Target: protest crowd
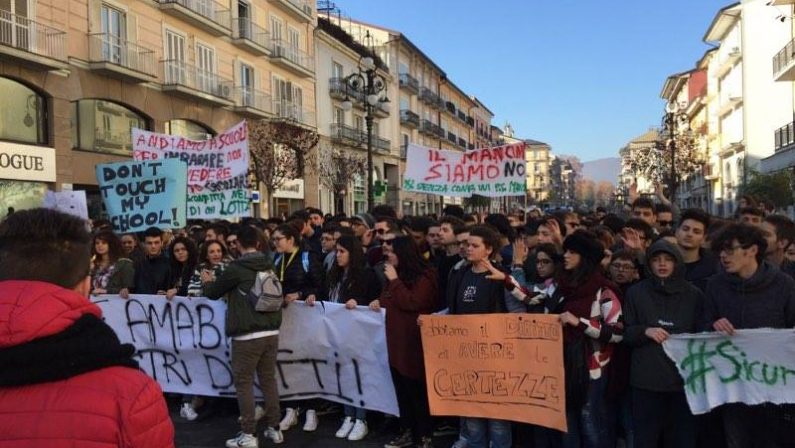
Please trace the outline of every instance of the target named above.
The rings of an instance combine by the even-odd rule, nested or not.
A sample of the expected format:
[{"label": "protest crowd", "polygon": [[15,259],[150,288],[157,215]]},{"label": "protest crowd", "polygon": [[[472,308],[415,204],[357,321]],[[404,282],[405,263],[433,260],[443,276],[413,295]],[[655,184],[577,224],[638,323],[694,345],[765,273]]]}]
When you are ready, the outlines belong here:
[{"label": "protest crowd", "polygon": [[[733,219],[716,218],[698,209],[679,210],[660,194],[657,200],[642,196],[616,211],[520,210],[489,214],[467,213],[458,205],[447,205],[440,216],[400,216],[387,204],[353,216],[332,215],[311,207],[284,218],[244,218],[238,222],[193,220],[180,229],[151,228],[141,233],[116,233],[108,220],[93,220],[90,234],[79,219],[43,208],[11,213],[0,226],[0,447],[35,446],[95,446],[173,447],[174,431],[163,394],[157,383],[138,370],[131,345],[121,344],[88,298],[112,293],[126,299],[132,294],[160,295],[165,302],[181,296],[226,300],[226,336],[231,338],[231,365],[240,417],[240,433],[225,442],[227,447],[249,448],[285,442],[293,431],[315,431],[321,418],[339,419],[338,437],[354,445],[380,429],[394,433],[385,448],[432,447],[438,434],[457,433],[456,448],[559,447],[794,447],[795,413],[790,405],[729,403],[697,416],[690,410],[681,373],[664,351],[662,343],[677,333],[719,332],[729,335],[747,328],[795,328],[795,222],[782,215],[765,213],[748,197]],[[430,415],[419,317],[425,315],[462,315],[494,313],[555,314],[562,325],[567,432],[499,419]],[[400,412],[399,420],[353,405],[339,406],[321,399],[279,401],[275,367],[283,308],[294,306],[318,307],[330,302],[342,304],[353,313],[384,311],[389,369]],[[193,421],[227,398],[184,395],[168,398],[183,420]],[[271,272],[282,288],[274,310],[266,295],[263,272]],[[254,397],[255,378],[265,400]],[[250,290],[258,287],[261,294],[252,301]],[[90,425],[76,423],[101,416]]]}]

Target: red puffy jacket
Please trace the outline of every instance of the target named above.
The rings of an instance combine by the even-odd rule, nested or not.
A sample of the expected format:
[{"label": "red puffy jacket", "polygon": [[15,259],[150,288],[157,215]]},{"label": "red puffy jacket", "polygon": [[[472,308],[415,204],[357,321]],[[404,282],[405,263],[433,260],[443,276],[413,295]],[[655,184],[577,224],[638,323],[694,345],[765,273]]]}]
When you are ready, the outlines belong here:
[{"label": "red puffy jacket", "polygon": [[[174,446],[174,430],[159,385],[141,371],[127,367],[109,367],[77,375],[64,380],[14,387],[0,388],[0,448],[125,447],[166,448]],[[57,334],[69,327],[83,314],[92,314],[101,317],[100,309],[75,292],[52,284],[33,281],[0,281],[0,350],[24,344],[36,339]]]}]

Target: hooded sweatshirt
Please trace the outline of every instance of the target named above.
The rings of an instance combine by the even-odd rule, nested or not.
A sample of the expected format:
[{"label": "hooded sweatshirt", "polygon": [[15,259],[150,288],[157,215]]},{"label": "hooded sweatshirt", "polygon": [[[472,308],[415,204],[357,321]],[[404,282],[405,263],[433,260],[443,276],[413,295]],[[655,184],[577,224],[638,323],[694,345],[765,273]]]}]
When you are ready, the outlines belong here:
[{"label": "hooded sweatshirt", "polygon": [[647,250],[647,260],[651,260],[656,254],[667,253],[675,258],[675,271],[665,280],[654,275],[648,265],[646,279],[629,289],[625,302],[625,322],[626,326],[624,340],[628,346],[632,347],[630,370],[630,383],[633,387],[658,392],[674,392],[683,390],[683,383],[674,363],[666,356],[661,345],[646,336],[645,331],[649,328],[660,327],[670,334],[698,332],[703,325],[703,293],[685,279],[685,266],[681,254],[673,244],[660,239]]}]

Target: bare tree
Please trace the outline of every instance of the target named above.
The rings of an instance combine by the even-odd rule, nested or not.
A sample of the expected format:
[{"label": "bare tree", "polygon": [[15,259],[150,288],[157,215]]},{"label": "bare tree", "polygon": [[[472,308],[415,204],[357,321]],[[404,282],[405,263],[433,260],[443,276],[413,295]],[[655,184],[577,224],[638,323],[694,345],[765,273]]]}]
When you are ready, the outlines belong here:
[{"label": "bare tree", "polygon": [[675,200],[676,190],[679,182],[701,170],[706,160],[703,144],[691,135],[685,134],[676,134],[673,139],[664,135],[652,146],[636,149],[630,153],[629,164],[629,169],[634,173],[641,175],[655,183],[664,183],[668,185],[669,191],[668,195],[671,200]]},{"label": "bare tree", "polygon": [[364,156],[353,151],[346,151],[336,147],[323,146],[313,151],[310,158],[311,162],[308,168],[318,176],[319,182],[333,193],[335,212],[340,213],[344,211],[344,199],[354,178],[366,174],[366,160]]}]

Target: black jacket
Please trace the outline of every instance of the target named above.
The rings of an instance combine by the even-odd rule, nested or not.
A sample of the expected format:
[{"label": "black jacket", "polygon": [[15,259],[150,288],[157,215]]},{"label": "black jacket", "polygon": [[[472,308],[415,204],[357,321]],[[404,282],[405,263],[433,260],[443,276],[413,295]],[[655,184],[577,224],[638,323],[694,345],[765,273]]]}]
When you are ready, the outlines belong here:
[{"label": "black jacket", "polygon": [[711,252],[701,248],[699,252],[700,257],[698,261],[691,263],[686,263],[685,266],[686,270],[685,279],[698,288],[703,292],[705,292],[708,281],[713,276],[718,273],[719,265],[719,261]]},{"label": "black jacket", "polygon": [[137,294],[155,294],[159,291],[166,291],[172,287],[171,262],[164,252],[155,257],[146,257],[139,259],[135,266],[135,287],[134,292]]},{"label": "black jacket", "polygon": [[706,294],[705,317],[710,330],[716,320],[727,318],[736,329],[769,328],[795,328],[795,280],[768,262],[763,260],[756,272],[747,281],[737,275],[721,271],[708,282]]},{"label": "black jacket", "polygon": [[662,346],[646,336],[645,331],[649,328],[657,327],[662,328],[670,334],[698,332],[703,326],[703,310],[704,294],[685,279],[685,267],[680,253],[674,245],[664,240],[659,240],[650,247],[647,253],[647,260],[662,252],[670,254],[676,259],[676,267],[674,273],[668,278],[663,280],[653,275],[649,268],[647,278],[629,289],[625,302],[624,318],[625,324],[624,342],[633,349],[631,353],[630,384],[634,387],[659,392],[682,391],[683,383],[674,363],[665,354]]},{"label": "black jacket", "polygon": [[[379,297],[382,291],[382,287],[372,268],[366,267],[354,278],[350,276],[345,278],[340,291],[339,298],[339,303],[344,303],[349,299],[355,299],[360,306],[366,306]],[[327,285],[322,294],[322,300],[330,300],[329,295],[335,285]]]},{"label": "black jacket", "polygon": [[284,295],[297,292],[301,293],[301,299],[305,299],[308,295],[316,295],[316,298],[321,299],[323,298],[317,295],[322,292],[323,282],[325,271],[321,262],[316,254],[312,252],[308,252],[308,265],[306,269],[304,268],[303,257],[304,250],[299,250],[291,260],[291,254],[276,254],[274,265],[274,271],[281,281]]},{"label": "black jacket", "polygon": [[460,255],[456,254],[452,256],[448,256],[446,253],[439,256],[435,259],[435,265],[438,275],[438,284],[440,293],[438,294],[437,303],[435,307],[435,311],[443,310],[447,305],[447,295],[446,295],[449,277],[454,266],[461,261]]},{"label": "black jacket", "polygon": [[[482,314],[507,312],[507,308],[505,302],[505,291],[503,282],[489,280],[483,283],[484,288],[478,291],[476,302],[477,312]],[[446,293],[447,297],[448,309],[450,314],[465,314],[460,310],[463,294],[462,287],[462,283],[467,273],[471,271],[472,265],[468,262],[462,262],[454,267],[450,273]],[[488,272],[475,275],[488,275]],[[492,262],[497,267],[498,263]]]}]

